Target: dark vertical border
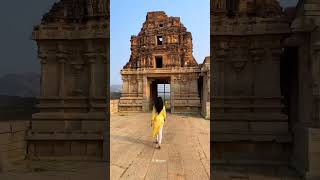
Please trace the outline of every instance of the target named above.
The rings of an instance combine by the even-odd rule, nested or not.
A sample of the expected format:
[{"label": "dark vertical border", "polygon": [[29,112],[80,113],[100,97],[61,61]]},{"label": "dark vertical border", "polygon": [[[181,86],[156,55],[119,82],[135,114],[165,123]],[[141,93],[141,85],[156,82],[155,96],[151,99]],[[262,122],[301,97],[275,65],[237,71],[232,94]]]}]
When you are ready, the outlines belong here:
[{"label": "dark vertical border", "polygon": [[214,67],[213,55],[213,37],[212,33],[213,29],[213,6],[214,0],[210,0],[210,179],[213,179],[214,167],[213,148],[214,148],[213,137],[213,126],[214,119],[213,106],[214,104],[213,100],[214,92],[214,75],[213,71]]},{"label": "dark vertical border", "polygon": [[105,175],[107,180],[110,179],[110,0],[104,0],[105,5],[106,9],[106,16],[105,20],[107,21],[106,24],[106,36],[107,34],[106,43],[106,48],[107,46],[106,53],[106,59],[107,57],[106,64],[106,84],[107,82],[106,89],[106,99],[105,128],[106,128],[104,134],[104,143],[103,147],[104,151],[103,150],[104,156],[103,154],[104,161],[106,165],[105,171],[106,171]]}]

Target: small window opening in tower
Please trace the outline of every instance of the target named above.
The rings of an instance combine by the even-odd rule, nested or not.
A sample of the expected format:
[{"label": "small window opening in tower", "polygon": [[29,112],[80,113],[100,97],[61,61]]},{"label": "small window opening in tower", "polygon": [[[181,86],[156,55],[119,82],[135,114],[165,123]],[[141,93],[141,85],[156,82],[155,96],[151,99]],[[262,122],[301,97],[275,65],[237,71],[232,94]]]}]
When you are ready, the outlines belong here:
[{"label": "small window opening in tower", "polygon": [[163,37],[161,36],[157,36],[157,45],[162,45],[163,43]]},{"label": "small window opening in tower", "polygon": [[156,68],[162,68],[163,66],[163,60],[161,56],[159,56],[155,58],[156,60]]},{"label": "small window opening in tower", "polygon": [[159,23],[159,27],[163,27],[163,26],[162,22],[160,25]]}]

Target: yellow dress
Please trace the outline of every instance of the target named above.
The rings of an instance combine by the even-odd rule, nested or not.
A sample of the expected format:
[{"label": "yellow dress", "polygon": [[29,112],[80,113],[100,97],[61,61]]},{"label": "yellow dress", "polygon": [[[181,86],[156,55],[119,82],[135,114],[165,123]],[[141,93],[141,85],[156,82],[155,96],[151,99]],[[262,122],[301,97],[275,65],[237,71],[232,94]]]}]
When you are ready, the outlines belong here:
[{"label": "yellow dress", "polygon": [[164,105],[163,108],[159,114],[157,113],[159,112],[157,112],[155,107],[153,107],[152,116],[153,131],[152,132],[153,137],[154,137],[159,134],[160,129],[164,124],[164,122],[166,118],[166,110]]}]

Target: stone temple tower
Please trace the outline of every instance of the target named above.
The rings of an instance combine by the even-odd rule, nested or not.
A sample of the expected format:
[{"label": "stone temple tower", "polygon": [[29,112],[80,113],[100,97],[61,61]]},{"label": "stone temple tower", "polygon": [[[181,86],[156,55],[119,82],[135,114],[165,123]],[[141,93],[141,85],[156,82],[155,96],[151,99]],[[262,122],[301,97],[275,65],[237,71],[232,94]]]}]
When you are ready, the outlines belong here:
[{"label": "stone temple tower", "polygon": [[119,104],[119,111],[149,111],[152,106],[154,98],[158,96],[157,88],[157,84],[170,84],[170,96],[171,112],[175,113],[184,112],[189,112],[198,113],[200,110],[200,100],[198,88],[198,81],[200,69],[193,55],[192,35],[180,21],[180,17],[169,17],[163,11],[147,12],[146,20],[139,34],[131,37],[131,55],[129,61],[124,67],[121,73],[123,81],[123,86],[122,95]]},{"label": "stone temple tower", "polygon": [[32,123],[26,137],[28,144],[28,157],[33,159],[60,158],[85,159],[103,159],[103,151],[107,149],[105,142],[104,144],[106,128],[106,116],[107,105],[106,101],[108,93],[107,85],[108,79],[107,71],[109,63],[108,57],[109,43],[108,25],[109,11],[108,3],[104,0],[62,0],[58,3],[54,4],[49,13],[45,14],[40,25],[34,27],[32,37],[37,42],[39,57],[41,64],[41,93],[38,107],[40,112],[33,115]]},{"label": "stone temple tower", "polygon": [[211,44],[212,60],[211,64],[214,77],[211,102],[213,102],[211,109],[212,126],[214,150],[214,164],[223,166],[229,163],[233,165],[238,164],[247,165],[251,164],[260,165],[288,164],[292,139],[292,135],[289,129],[288,117],[283,111],[284,106],[280,83],[280,67],[283,45],[283,41],[290,32],[289,23],[282,10],[277,0],[212,0],[211,3]]}]

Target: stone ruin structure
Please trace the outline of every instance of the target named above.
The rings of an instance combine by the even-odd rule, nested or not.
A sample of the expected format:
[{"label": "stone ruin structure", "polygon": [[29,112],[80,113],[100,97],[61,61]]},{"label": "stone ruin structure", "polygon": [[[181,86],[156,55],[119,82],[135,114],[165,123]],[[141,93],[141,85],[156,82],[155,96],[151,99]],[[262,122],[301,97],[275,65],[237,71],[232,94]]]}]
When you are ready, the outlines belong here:
[{"label": "stone ruin structure", "polygon": [[212,82],[211,110],[213,139],[213,166],[216,170],[227,167],[233,168],[240,164],[244,167],[278,167],[282,168],[291,167],[299,174],[307,179],[320,179],[320,130],[319,81],[320,33],[319,29],[320,21],[320,1],[300,0],[291,17],[287,16],[280,6],[277,0],[211,0],[211,39],[212,69],[214,78]]},{"label": "stone ruin structure", "polygon": [[107,83],[108,82],[109,50],[109,2],[102,0],[63,0],[54,4],[50,12],[44,15],[41,24],[34,27],[32,38],[37,42],[39,57],[41,64],[41,94],[39,98],[39,106],[40,112],[33,115],[31,126],[27,133],[26,139],[28,144],[27,152],[27,156],[32,159],[45,159],[54,157],[54,159],[64,158],[81,159],[104,159],[109,149],[106,143],[107,137],[107,127],[106,117],[109,91]]},{"label": "stone ruin structure", "polygon": [[[199,74],[202,72],[200,67],[193,56],[193,52],[192,35],[181,22],[179,17],[168,17],[163,11],[147,12],[146,20],[141,30],[137,36],[133,35],[131,38],[131,55],[128,63],[123,68],[121,72],[123,83],[122,93],[119,104],[119,111],[124,112],[147,112],[151,110],[154,100],[157,96],[157,84],[170,84],[170,101],[172,113],[199,113],[201,110],[201,101],[200,97],[201,85],[199,85],[199,78],[205,78]],[[204,74],[207,74],[208,66],[204,66]],[[207,64],[210,62],[207,59]],[[203,104],[208,106],[208,103]]]}]

